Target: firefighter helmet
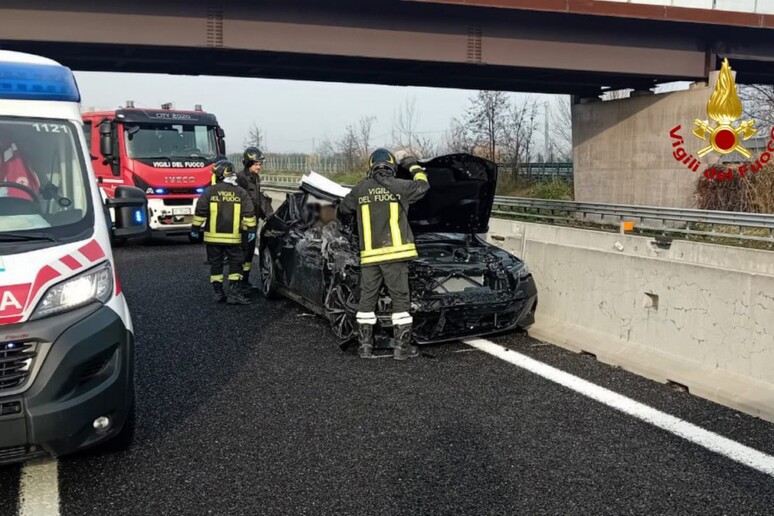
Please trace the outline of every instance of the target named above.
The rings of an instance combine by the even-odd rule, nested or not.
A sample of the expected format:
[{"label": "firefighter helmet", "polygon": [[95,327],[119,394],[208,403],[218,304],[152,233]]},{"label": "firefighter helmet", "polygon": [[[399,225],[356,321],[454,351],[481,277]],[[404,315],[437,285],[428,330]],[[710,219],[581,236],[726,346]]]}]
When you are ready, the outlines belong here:
[{"label": "firefighter helmet", "polygon": [[263,153],[256,147],[251,146],[246,149],[243,154],[243,165],[248,168],[258,161],[262,163],[265,161],[265,157]]},{"label": "firefighter helmet", "polygon": [[218,181],[222,181],[227,178],[235,175],[235,170],[234,166],[229,160],[221,159],[215,163],[212,167],[212,172]]},{"label": "firefighter helmet", "polygon": [[393,175],[395,175],[397,171],[397,161],[394,154],[385,148],[377,148],[371,155],[369,159],[369,172],[372,173],[378,170],[387,170]]}]

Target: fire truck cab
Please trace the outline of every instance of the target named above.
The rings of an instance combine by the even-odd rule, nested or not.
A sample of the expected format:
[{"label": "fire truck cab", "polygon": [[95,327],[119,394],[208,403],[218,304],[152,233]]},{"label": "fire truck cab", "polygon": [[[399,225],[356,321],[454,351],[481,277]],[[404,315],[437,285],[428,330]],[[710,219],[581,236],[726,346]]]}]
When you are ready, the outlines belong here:
[{"label": "fire truck cab", "polygon": [[203,111],[198,104],[193,111],[174,111],[171,104],[165,104],[159,109],[136,108],[131,100],[126,107],[112,111],[82,112],[85,134],[90,146],[92,164],[98,183],[110,199],[118,186],[133,186],[141,189],[148,196],[148,219],[151,230],[171,235],[180,234],[189,235],[196,200],[211,182],[210,167],[218,155],[225,155],[225,136],[214,115]]}]

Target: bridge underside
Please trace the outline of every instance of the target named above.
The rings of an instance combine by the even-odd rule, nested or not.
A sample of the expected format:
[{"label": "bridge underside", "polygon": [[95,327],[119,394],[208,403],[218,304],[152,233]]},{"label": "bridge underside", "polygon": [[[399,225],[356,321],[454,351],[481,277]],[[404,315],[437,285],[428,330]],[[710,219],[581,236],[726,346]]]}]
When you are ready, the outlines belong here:
[{"label": "bridge underside", "polygon": [[237,76],[554,93],[597,96],[603,89],[647,89],[658,83],[682,80],[705,80],[709,71],[717,68],[718,58],[729,57],[741,83],[774,83],[774,32],[768,29],[685,23],[385,0],[322,2],[291,0],[280,3],[239,0],[136,1],[120,6],[88,0],[5,0],[0,7],[0,47],[42,54],[58,60],[76,70]]},{"label": "bridge underside", "polygon": [[[548,70],[539,68],[513,67],[357,57],[209,48],[200,49],[145,46],[130,46],[35,42],[27,43],[7,42],[0,45],[5,49],[25,51],[47,56],[80,71],[99,71],[273,78],[317,81],[474,89],[587,95],[599,95],[601,87],[647,89],[657,83],[677,80],[675,76],[629,75],[600,72],[592,73],[568,70]],[[686,76],[678,79],[689,80],[696,78]]]}]

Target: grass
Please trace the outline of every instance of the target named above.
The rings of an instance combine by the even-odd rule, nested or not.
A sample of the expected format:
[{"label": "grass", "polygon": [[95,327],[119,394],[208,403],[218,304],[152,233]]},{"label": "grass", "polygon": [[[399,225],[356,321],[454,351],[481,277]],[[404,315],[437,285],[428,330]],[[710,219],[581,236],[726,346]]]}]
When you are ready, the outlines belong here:
[{"label": "grass", "polygon": [[538,182],[518,180],[509,175],[501,175],[498,181],[497,190],[497,195],[506,196],[555,200],[574,200],[574,194],[573,183],[570,181],[554,178],[548,181]]}]

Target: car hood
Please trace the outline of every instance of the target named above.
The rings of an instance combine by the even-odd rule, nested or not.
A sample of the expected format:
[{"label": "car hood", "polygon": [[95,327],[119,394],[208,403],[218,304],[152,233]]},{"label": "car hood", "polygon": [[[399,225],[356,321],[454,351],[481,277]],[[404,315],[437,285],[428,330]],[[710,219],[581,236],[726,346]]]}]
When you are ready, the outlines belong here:
[{"label": "car hood", "polygon": [[[430,188],[425,197],[411,206],[408,212],[409,220],[412,230],[416,233],[443,232],[458,233],[487,233],[494,199],[497,177],[497,167],[495,163],[469,154],[460,153],[440,156],[432,159],[419,161],[421,165],[426,168]],[[350,190],[318,174],[311,172],[303,177],[300,183],[301,190],[321,199],[336,202],[343,198]],[[409,171],[401,167],[396,177],[404,179],[411,179]]]}]

